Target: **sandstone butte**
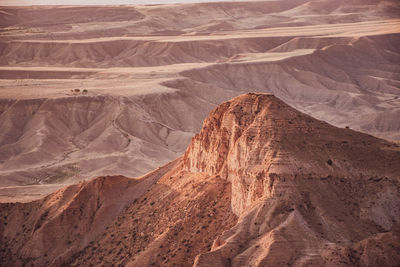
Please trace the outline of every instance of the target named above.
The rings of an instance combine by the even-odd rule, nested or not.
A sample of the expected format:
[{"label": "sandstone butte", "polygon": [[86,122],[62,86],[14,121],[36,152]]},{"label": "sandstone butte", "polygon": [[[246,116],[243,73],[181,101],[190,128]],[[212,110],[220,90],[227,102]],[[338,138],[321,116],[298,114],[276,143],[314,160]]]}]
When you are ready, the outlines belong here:
[{"label": "sandstone butte", "polygon": [[0,260],[2,266],[22,266],[26,264],[40,266],[119,266],[307,266],[398,266],[400,259],[400,186],[400,147],[396,144],[345,128],[338,128],[299,112],[272,95],[249,93],[224,103],[214,109],[205,121],[201,130],[192,140],[183,156],[137,179],[130,179],[120,176],[101,177],[64,188],[35,202],[0,204],[1,221]]}]

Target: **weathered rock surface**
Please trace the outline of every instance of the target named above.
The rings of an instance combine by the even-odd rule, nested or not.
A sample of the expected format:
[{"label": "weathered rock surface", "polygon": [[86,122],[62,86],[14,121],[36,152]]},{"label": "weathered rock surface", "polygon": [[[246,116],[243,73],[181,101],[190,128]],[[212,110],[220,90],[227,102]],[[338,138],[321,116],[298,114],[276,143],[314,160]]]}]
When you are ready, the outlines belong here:
[{"label": "weathered rock surface", "polygon": [[[212,111],[182,157],[136,180],[121,178],[99,178],[88,183],[68,187],[39,201],[25,204],[7,204],[2,206],[0,216],[5,219],[0,228],[2,236],[1,258],[17,265],[23,262],[79,265],[171,266],[175,265],[216,266],[396,266],[400,260],[400,185],[400,147],[396,144],[345,128],[338,128],[299,112],[272,95],[260,94],[246,94],[224,103]],[[106,209],[97,203],[109,203]],[[93,226],[101,222],[101,227]],[[103,182],[109,186],[100,186]]]},{"label": "weathered rock surface", "polygon": [[193,140],[184,157],[186,169],[193,172],[204,172],[210,175],[218,175],[232,183],[232,211],[240,217],[237,225],[216,239],[210,252],[199,255],[196,259],[195,266],[277,266],[288,265],[301,266],[309,264],[323,266],[357,265],[368,266],[395,266],[400,257],[399,248],[400,196],[399,192],[400,152],[398,145],[347,129],[340,129],[296,111],[272,95],[247,94],[225,103],[214,110],[205,122],[202,130]]}]

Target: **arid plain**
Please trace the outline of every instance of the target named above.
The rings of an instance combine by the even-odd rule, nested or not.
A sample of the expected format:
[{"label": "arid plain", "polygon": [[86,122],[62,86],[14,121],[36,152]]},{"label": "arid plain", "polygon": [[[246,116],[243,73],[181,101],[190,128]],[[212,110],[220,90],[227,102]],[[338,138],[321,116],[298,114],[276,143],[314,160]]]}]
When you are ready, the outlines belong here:
[{"label": "arid plain", "polygon": [[400,52],[400,6],[398,1],[357,0],[345,1],[311,0],[282,0],[274,1],[149,5],[145,6],[62,6],[0,7],[0,266],[11,266],[329,266],[396,266],[400,260]]}]

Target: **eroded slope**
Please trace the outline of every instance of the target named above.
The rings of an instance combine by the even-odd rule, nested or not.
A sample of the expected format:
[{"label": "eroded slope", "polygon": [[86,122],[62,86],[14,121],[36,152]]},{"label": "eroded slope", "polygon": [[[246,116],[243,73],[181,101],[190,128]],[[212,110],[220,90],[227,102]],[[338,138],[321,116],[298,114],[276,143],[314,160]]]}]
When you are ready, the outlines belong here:
[{"label": "eroded slope", "polygon": [[[11,256],[14,262],[68,264],[79,266],[83,264],[171,266],[175,265],[216,266],[314,265],[327,266],[396,266],[399,259],[400,201],[399,173],[400,147],[396,144],[345,128],[337,128],[293,109],[273,95],[257,94],[246,94],[224,103],[212,111],[204,123],[201,131],[193,139],[183,157],[137,180],[122,178],[100,178],[88,183],[68,187],[40,201],[23,204],[3,204],[1,215],[5,220],[1,228],[4,244],[16,244],[1,249],[3,259]],[[64,221],[72,217],[65,215],[74,205],[64,209],[63,199],[81,206],[81,215],[92,212],[103,222],[102,227],[93,228],[92,216],[81,216],[76,229],[70,221],[62,224],[64,231],[74,237],[72,241],[81,244],[63,257],[55,257],[57,249],[67,250],[71,245],[62,238],[54,238],[53,221],[64,213]],[[91,210],[91,203],[108,203],[108,207],[117,207],[112,214],[102,213],[103,204]],[[43,249],[42,241],[47,239],[55,242],[51,248]],[[72,234],[85,225],[85,235]],[[97,202],[93,196],[101,195],[103,200]],[[97,187],[105,181],[109,186]],[[52,199],[55,204],[46,209]],[[28,215],[26,209],[33,209]],[[77,191],[81,193],[65,194]]]},{"label": "eroded slope", "polygon": [[78,7],[1,7],[0,78],[0,201],[27,200],[38,198],[65,184],[95,176],[119,174],[129,177],[140,175],[181,155],[209,111],[220,103],[243,93],[256,92],[272,93],[299,110],[337,126],[362,131],[391,140],[399,139],[400,125],[398,120],[400,101],[399,80],[399,4],[395,1],[296,1],[275,1],[189,4],[181,5]]}]

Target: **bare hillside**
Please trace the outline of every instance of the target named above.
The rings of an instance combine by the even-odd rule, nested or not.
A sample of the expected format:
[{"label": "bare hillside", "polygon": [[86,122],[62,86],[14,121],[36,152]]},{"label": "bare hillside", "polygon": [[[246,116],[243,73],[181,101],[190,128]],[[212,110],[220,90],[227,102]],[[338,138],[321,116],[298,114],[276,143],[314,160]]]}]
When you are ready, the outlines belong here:
[{"label": "bare hillside", "polygon": [[399,5],[397,1],[359,0],[345,1],[283,0],[253,2],[180,4],[138,6],[100,6],[90,7],[66,6],[0,7],[0,201],[26,201],[39,198],[65,185],[97,176],[120,174],[129,177],[141,175],[180,156],[195,133],[199,131],[204,118],[217,105],[231,98],[247,92],[272,93],[299,110],[337,126],[361,131],[390,140],[400,140],[400,80]]},{"label": "bare hillside", "polygon": [[29,203],[0,204],[0,215],[4,222],[0,226],[1,236],[0,259],[7,265],[35,264],[39,266],[68,264],[74,266],[90,265],[165,266],[271,266],[282,265],[305,266],[397,266],[400,256],[400,211],[399,172],[400,148],[397,144],[346,128],[338,128],[293,109],[275,96],[262,94],[246,94],[224,103],[212,111],[182,157],[137,179],[129,179],[122,177],[103,177],[64,188],[42,199]]}]

